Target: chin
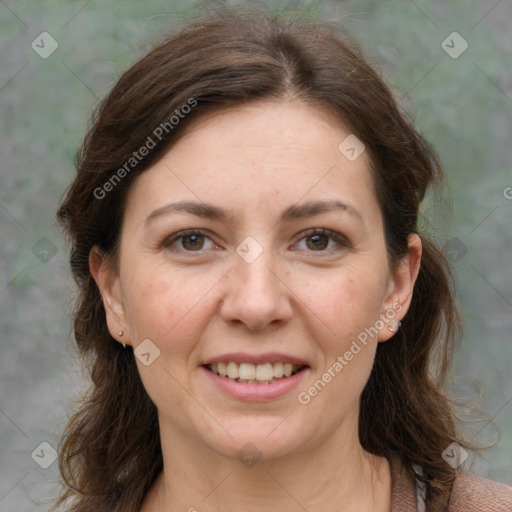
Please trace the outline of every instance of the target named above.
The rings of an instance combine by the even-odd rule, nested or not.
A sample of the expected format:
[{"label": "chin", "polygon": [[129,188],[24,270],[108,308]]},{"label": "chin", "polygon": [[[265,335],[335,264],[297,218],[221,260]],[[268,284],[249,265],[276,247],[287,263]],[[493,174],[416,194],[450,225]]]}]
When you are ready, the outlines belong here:
[{"label": "chin", "polygon": [[300,428],[296,425],[289,425],[285,415],[281,418],[270,417],[253,419],[247,417],[245,421],[238,418],[230,424],[224,426],[231,435],[225,432],[219,437],[204,439],[205,443],[215,452],[227,458],[237,458],[243,462],[247,459],[251,461],[267,461],[285,457],[300,449],[305,440],[304,427]]}]

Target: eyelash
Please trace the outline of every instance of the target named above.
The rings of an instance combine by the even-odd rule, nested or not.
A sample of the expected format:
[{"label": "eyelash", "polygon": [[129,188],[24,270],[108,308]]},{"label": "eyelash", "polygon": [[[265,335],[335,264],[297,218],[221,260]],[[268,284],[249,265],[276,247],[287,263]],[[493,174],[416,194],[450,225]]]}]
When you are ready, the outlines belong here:
[{"label": "eyelash", "polygon": [[[170,250],[184,252],[188,254],[200,254],[206,251],[205,250],[191,251],[181,248],[177,249],[172,249],[171,247],[173,243],[188,236],[201,235],[209,239],[214,243],[215,243],[205,230],[198,229],[191,229],[180,231],[166,238],[161,245]],[[298,238],[294,245],[303,240],[316,235],[324,235],[329,237],[340,246],[339,248],[334,250],[339,250],[342,248],[352,248],[347,238],[337,232],[324,228],[313,228],[301,233],[301,238]],[[306,252],[323,254],[327,253],[331,253],[333,249],[329,249],[316,251],[312,250]]]}]

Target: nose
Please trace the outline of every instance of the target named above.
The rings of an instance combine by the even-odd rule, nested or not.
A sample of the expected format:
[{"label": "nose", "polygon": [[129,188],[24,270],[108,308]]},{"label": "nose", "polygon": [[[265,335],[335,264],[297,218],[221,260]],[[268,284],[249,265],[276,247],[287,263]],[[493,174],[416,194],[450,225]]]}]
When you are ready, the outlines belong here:
[{"label": "nose", "polygon": [[234,254],[235,263],[233,269],[226,277],[224,299],[221,308],[221,315],[224,321],[233,324],[242,324],[251,330],[261,330],[268,326],[275,326],[286,323],[292,316],[291,292],[277,269],[277,263],[272,257],[269,251],[264,251],[256,260],[249,263],[237,254]]}]

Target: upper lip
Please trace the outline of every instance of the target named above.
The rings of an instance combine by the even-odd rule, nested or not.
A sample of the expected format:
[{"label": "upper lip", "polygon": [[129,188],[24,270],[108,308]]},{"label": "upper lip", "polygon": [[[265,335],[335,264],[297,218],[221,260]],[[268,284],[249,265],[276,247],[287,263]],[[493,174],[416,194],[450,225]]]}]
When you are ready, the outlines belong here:
[{"label": "upper lip", "polygon": [[221,362],[226,363],[232,362],[243,363],[250,363],[255,365],[267,363],[275,363],[279,362],[286,363],[290,363],[301,366],[309,366],[308,362],[305,360],[295,356],[274,352],[255,354],[238,352],[234,353],[228,353],[217,356],[213,356],[200,364],[204,366]]}]

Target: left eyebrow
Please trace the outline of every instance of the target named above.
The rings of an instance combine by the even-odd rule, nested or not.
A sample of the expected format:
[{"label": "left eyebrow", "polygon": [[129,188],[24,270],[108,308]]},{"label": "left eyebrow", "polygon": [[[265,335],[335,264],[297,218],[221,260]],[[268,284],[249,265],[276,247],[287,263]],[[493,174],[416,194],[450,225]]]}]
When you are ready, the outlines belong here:
[{"label": "left eyebrow", "polygon": [[[172,203],[156,209],[148,215],[145,221],[146,225],[161,216],[173,213],[186,213],[205,218],[220,220],[232,219],[236,216],[230,211],[225,209],[208,203],[188,201],[183,201],[176,203]],[[333,211],[342,211],[359,218],[364,224],[364,219],[361,213],[353,206],[337,200],[329,201],[314,201],[296,205],[292,205],[284,210],[281,215],[281,221],[294,221]]]},{"label": "left eyebrow", "polygon": [[350,214],[357,217],[362,221],[364,221],[362,214],[353,206],[343,202],[335,200],[330,201],[317,201],[309,202],[297,205],[293,205],[289,207],[282,213],[281,218],[282,221],[291,221],[311,217],[319,214],[338,210],[345,211]]}]

